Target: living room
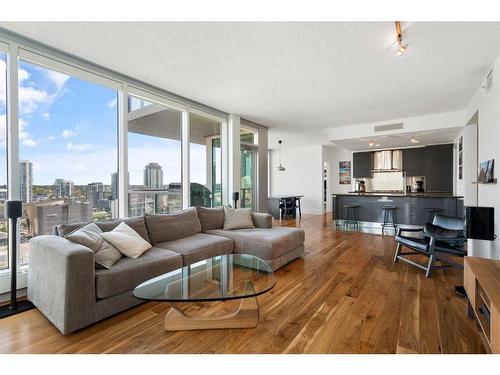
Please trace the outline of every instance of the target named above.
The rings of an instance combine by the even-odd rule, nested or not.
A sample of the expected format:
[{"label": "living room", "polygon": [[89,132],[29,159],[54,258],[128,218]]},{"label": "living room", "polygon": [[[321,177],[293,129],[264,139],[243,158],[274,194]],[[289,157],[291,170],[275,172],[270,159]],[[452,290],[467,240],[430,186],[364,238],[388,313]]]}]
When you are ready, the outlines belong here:
[{"label": "living room", "polygon": [[[433,19],[410,6],[406,12],[384,14],[389,8],[367,9],[357,17],[355,5],[346,5],[346,16],[324,20],[331,9],[293,4],[284,14],[280,5],[263,4],[270,15],[259,19],[259,3],[249,7],[248,19],[202,4],[192,16],[184,16],[180,5],[165,20],[143,9],[118,17],[92,16],[85,7],[79,17],[64,9],[54,18],[35,4],[28,19],[16,16],[16,5],[0,22],[0,352],[15,360],[19,354],[120,354],[157,354],[166,363],[176,354],[228,354],[246,354],[264,369],[268,360],[256,354],[273,354],[279,363],[291,364],[291,354],[329,354],[321,359],[328,366],[338,360],[353,365],[356,360],[335,354],[442,354],[461,354],[453,365],[457,372],[482,366],[473,358],[496,358],[500,350],[500,246],[497,242],[499,197],[494,163],[498,153],[500,89],[495,75],[500,68],[500,23],[462,7],[454,16],[432,3]],[[418,365],[420,356],[402,356],[405,366]],[[302,355],[302,367],[319,357]],[[108,361],[97,355],[87,361]],[[148,360],[138,355],[136,366]]]}]

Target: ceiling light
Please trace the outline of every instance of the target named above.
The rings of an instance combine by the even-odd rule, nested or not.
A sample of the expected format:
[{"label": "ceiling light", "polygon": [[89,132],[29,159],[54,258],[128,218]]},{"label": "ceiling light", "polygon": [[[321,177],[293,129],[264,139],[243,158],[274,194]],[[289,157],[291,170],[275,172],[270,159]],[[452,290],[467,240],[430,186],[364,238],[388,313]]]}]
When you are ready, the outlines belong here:
[{"label": "ceiling light", "polygon": [[280,140],[278,141],[279,147],[279,166],[275,167],[274,170],[277,171],[284,171],[286,170],[284,166],[282,166],[281,159],[281,148],[282,140]]},{"label": "ceiling light", "polygon": [[375,144],[376,147],[382,146],[379,144]]},{"label": "ceiling light", "polygon": [[402,38],[402,33],[400,23],[401,22],[397,21],[395,23],[396,29],[398,46],[396,50],[396,54],[399,56],[402,56],[406,50],[408,45],[409,44],[404,44]]},{"label": "ceiling light", "polygon": [[411,141],[413,143],[419,143],[419,140],[418,140],[414,138],[412,138]]},{"label": "ceiling light", "polygon": [[374,146],[374,144],[375,143],[371,142],[368,144],[370,147]]}]

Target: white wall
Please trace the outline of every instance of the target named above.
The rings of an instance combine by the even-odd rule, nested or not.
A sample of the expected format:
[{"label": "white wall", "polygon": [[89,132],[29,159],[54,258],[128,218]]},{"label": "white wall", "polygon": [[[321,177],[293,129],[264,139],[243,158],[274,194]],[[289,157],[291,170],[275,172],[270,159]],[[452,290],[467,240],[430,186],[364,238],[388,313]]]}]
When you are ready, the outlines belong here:
[{"label": "white wall", "polygon": [[[445,129],[459,127],[463,126],[464,111],[454,111],[414,117],[387,120],[387,121],[354,125],[352,126],[338,127],[330,129],[328,139],[331,141],[346,139],[365,138],[373,137],[382,135],[408,133],[428,130]],[[404,127],[402,129],[385,132],[375,132],[373,127],[380,125],[395,124],[398,123],[403,123]]]},{"label": "white wall", "polygon": [[[476,92],[466,110],[464,124],[478,112],[478,147],[479,161],[491,159],[495,159],[495,177],[499,178],[500,166],[500,56],[494,64],[493,85],[488,94],[481,86]],[[500,233],[500,184],[483,184],[478,186],[478,206],[495,207],[495,233]],[[470,255],[486,257],[496,259],[500,259],[500,243],[498,240],[494,241],[476,241],[470,241]]]},{"label": "white wall", "polygon": [[274,171],[274,168],[279,165],[277,149],[271,150],[269,163],[271,168],[270,173],[270,196],[274,195],[295,194],[304,196],[301,201],[302,212],[307,213],[322,213],[322,145],[287,146],[285,138],[282,149],[282,165],[287,169],[282,172]]},{"label": "white wall", "polygon": [[[330,194],[338,194],[347,193],[353,190],[354,183],[354,179],[352,176],[352,151],[348,150],[344,148],[332,145],[333,146],[324,146],[324,160],[329,162],[331,166],[330,183]],[[339,183],[339,161],[351,161],[351,185],[345,185]],[[329,199],[329,210],[331,210],[331,199]]]}]

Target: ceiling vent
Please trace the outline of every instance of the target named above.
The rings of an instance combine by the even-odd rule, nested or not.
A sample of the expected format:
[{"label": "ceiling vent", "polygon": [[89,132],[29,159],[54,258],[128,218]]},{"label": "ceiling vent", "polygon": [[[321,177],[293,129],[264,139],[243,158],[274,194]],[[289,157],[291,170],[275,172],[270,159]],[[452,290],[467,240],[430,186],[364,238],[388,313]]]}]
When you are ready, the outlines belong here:
[{"label": "ceiling vent", "polygon": [[493,69],[491,69],[488,74],[486,78],[485,87],[486,93],[488,93],[493,85]]},{"label": "ceiling vent", "polygon": [[404,128],[404,124],[402,123],[395,123],[397,124],[392,124],[375,126],[374,129],[375,132],[380,132],[396,130],[402,129]]}]

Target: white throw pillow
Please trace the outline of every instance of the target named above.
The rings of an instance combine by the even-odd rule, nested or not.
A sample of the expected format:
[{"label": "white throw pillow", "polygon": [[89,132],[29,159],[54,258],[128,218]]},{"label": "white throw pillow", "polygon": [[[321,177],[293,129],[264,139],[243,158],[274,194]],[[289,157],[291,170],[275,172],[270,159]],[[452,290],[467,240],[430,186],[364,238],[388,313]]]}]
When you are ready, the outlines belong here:
[{"label": "white throw pillow", "polygon": [[145,240],[134,230],[124,222],[122,222],[110,232],[103,232],[101,236],[119,250],[124,255],[131,258],[138,258],[153,246]]},{"label": "white throw pillow", "polygon": [[250,208],[244,208],[236,209],[229,207],[224,207],[224,224],[223,229],[225,230],[240,229],[255,228],[252,217],[252,212]]},{"label": "white throw pillow", "polygon": [[103,232],[96,224],[92,222],[66,235],[65,238],[72,241],[83,245],[91,249],[94,253],[95,263],[108,269],[122,257],[122,254],[114,247],[109,243],[103,239],[101,235]]}]

